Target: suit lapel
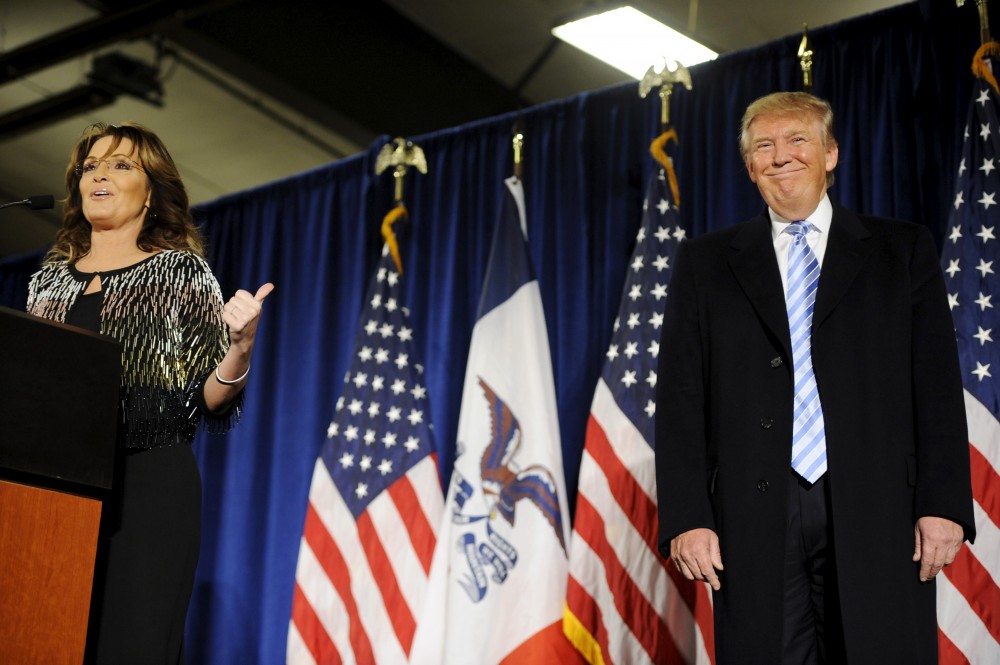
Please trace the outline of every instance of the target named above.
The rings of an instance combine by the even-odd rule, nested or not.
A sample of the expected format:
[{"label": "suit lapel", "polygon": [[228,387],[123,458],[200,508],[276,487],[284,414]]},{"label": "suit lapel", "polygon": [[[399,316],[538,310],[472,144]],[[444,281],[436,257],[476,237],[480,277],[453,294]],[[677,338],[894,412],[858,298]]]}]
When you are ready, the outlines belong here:
[{"label": "suit lapel", "polygon": [[834,206],[834,214],[820,276],[813,321],[813,328],[820,326],[842,299],[844,295],[857,276],[865,260],[874,248],[874,243],[866,242],[872,235],[854,214],[847,210],[838,206]]},{"label": "suit lapel", "polygon": [[765,213],[745,224],[731,242],[730,266],[738,282],[760,318],[782,344],[786,357],[790,357],[790,338],[781,277],[778,270],[769,220]]}]

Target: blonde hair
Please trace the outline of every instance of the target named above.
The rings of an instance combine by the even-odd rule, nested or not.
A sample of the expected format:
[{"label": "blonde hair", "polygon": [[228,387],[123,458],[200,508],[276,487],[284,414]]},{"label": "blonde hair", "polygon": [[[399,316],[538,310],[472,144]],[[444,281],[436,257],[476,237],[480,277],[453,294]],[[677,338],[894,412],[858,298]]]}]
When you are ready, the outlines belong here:
[{"label": "blonde hair", "polygon": [[[837,144],[833,132],[833,113],[831,105],[825,100],[805,92],[777,92],[756,99],[747,108],[742,119],[739,140],[741,155],[744,161],[748,160],[752,148],[751,143],[750,127],[753,121],[761,115],[807,115],[819,121],[824,133],[822,138],[824,147]],[[834,183],[834,175],[832,171],[827,173],[827,189]]]},{"label": "blonde hair", "polygon": [[76,165],[87,157],[94,143],[105,137],[112,137],[109,155],[126,138],[133,144],[133,152],[129,157],[135,160],[146,175],[150,189],[150,201],[136,245],[145,252],[160,249],[180,249],[190,251],[200,256],[204,254],[204,242],[191,216],[188,195],[172,158],[160,139],[150,129],[134,123],[115,125],[97,123],[87,128],[74,148],[66,173],[67,198],[63,201],[63,224],[57,233],[55,244],[45,256],[45,263],[74,262],[89,252],[91,228],[83,213],[82,198],[79,187],[81,177],[76,172]]}]

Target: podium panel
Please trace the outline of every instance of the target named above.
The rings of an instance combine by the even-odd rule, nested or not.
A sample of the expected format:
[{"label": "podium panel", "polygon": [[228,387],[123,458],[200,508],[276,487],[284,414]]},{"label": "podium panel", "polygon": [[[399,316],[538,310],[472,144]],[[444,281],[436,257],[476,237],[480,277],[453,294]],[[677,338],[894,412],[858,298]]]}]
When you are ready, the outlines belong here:
[{"label": "podium panel", "polygon": [[0,664],[79,665],[84,661],[103,503],[110,495],[114,471],[121,358],[121,346],[111,338],[0,307]]},{"label": "podium panel", "polygon": [[0,662],[24,665],[80,665],[84,656],[101,509],[101,500],[0,480],[0,626]]},{"label": "podium panel", "polygon": [[111,487],[114,457],[121,357],[121,345],[109,338],[0,306],[0,469],[30,474],[44,480],[49,479],[105,490]]}]

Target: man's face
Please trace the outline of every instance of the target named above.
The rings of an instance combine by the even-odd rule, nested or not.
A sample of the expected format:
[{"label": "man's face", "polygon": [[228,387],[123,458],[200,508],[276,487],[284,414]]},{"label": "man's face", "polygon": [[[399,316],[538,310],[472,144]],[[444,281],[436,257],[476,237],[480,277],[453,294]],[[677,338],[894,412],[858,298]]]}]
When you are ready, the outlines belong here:
[{"label": "man's face", "polygon": [[750,151],[746,158],[746,165],[751,179],[758,187],[767,205],[784,218],[794,221],[804,219],[815,210],[826,191],[827,175],[837,165],[838,149],[835,142],[825,146],[823,127],[819,120],[809,115],[793,114],[771,114],[759,116],[753,120],[749,128],[750,138]]}]

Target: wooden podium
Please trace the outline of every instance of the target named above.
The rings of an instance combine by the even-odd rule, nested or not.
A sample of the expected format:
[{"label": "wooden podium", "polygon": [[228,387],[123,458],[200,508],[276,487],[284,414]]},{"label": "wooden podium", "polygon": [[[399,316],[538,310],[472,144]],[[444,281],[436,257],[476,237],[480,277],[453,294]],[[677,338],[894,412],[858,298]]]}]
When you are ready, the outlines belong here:
[{"label": "wooden podium", "polygon": [[80,665],[84,658],[102,507],[112,488],[121,356],[121,346],[109,338],[0,307],[0,662],[21,665]]}]

